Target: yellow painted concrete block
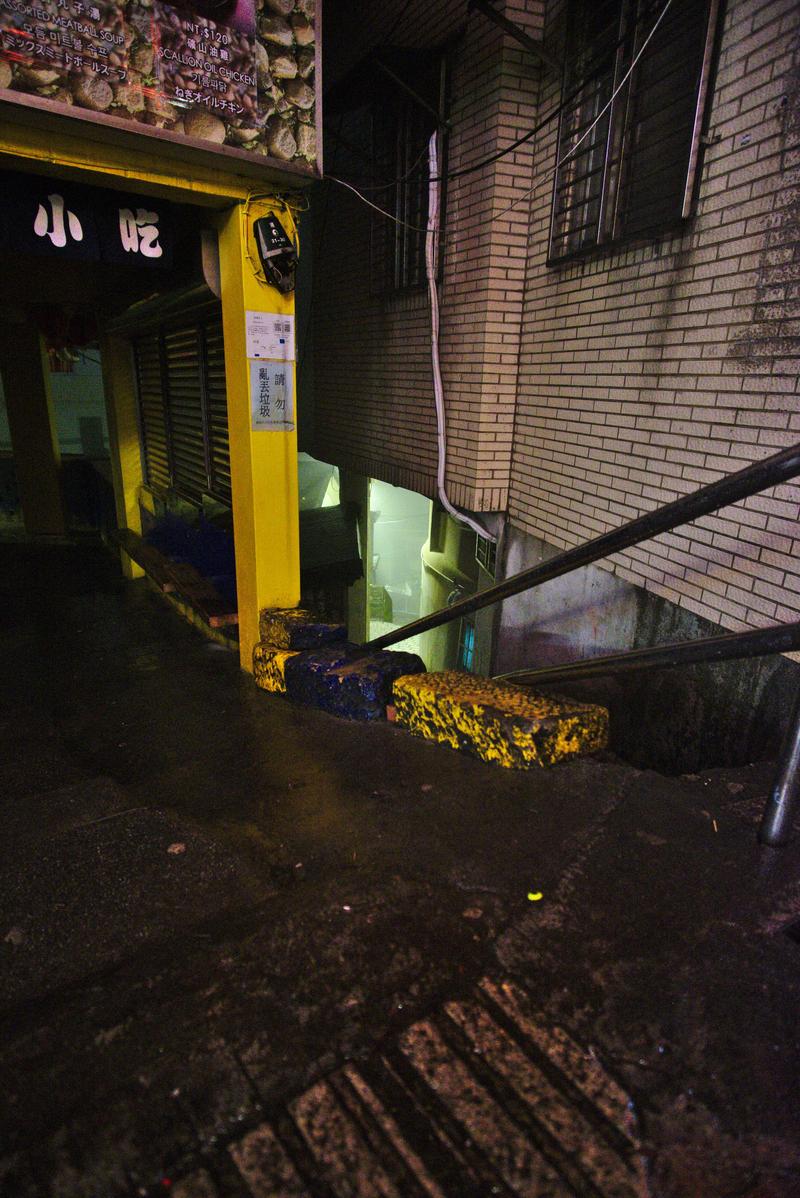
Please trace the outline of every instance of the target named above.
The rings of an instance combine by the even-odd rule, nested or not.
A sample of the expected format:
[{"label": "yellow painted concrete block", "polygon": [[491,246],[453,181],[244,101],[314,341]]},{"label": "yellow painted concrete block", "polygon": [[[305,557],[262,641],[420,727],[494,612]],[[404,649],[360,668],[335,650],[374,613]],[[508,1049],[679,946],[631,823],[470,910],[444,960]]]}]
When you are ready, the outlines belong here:
[{"label": "yellow painted concrete block", "polygon": [[594,752],[606,746],[608,737],[608,712],[604,707],[563,698],[547,697],[510,684],[456,671],[403,676],[394,683],[394,694],[397,722],[416,734],[465,751],[487,762],[518,769],[551,765],[567,757]]},{"label": "yellow painted concrete block", "polygon": [[295,656],[295,652],[280,648],[270,643],[260,642],[255,645],[253,656],[253,669],[256,685],[268,692],[282,694],[286,692],[285,675],[285,666],[288,659]]},{"label": "yellow painted concrete block", "polygon": [[296,650],[314,648],[327,643],[343,642],[346,637],[345,625],[328,623],[322,620],[312,612],[301,608],[279,609],[269,608],[261,610],[259,622],[260,640],[276,647]]}]

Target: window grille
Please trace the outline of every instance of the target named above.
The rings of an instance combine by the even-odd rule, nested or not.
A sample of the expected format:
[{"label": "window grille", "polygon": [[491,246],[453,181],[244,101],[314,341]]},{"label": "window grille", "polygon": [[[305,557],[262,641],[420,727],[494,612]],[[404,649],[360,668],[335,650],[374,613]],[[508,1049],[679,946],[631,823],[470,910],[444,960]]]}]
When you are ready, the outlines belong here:
[{"label": "window grille", "polygon": [[624,85],[620,86],[662,10],[650,0],[573,0],[569,14],[568,54],[563,83],[564,97],[580,89],[561,114],[551,227],[549,260],[553,262],[623,239],[656,234],[690,216],[694,196],[703,119],[719,5],[718,0],[674,0]]},{"label": "window grille", "polygon": [[476,535],[475,559],[477,563],[488,573],[494,578],[496,569],[496,561],[497,547],[496,543],[484,537]]},{"label": "window grille", "polygon": [[373,291],[394,292],[423,287],[426,283],[425,248],[428,207],[429,175],[427,145],[439,122],[435,113],[444,111],[445,72],[442,56],[438,54],[391,55],[391,63],[398,75],[408,80],[417,96],[412,95],[390,80],[382,78],[372,111],[372,139],[373,187],[389,182],[391,186],[377,193],[378,203],[396,217],[398,223],[376,218],[372,230]]}]

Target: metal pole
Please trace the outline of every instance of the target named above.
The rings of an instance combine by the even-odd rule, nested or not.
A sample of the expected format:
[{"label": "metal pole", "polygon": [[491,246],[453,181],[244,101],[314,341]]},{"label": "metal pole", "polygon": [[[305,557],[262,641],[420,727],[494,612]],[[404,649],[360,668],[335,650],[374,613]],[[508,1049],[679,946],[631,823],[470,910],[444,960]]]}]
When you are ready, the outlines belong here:
[{"label": "metal pole", "polygon": [[800,793],[800,691],[797,697],[781,750],[778,772],[766,804],[759,835],[761,843],[772,846],[784,845],[790,838],[792,820]]},{"label": "metal pole", "polygon": [[800,443],[727,476],[536,566],[509,577],[479,593],[368,642],[370,649],[383,648],[466,615],[639,543],[770,487],[800,475]]}]

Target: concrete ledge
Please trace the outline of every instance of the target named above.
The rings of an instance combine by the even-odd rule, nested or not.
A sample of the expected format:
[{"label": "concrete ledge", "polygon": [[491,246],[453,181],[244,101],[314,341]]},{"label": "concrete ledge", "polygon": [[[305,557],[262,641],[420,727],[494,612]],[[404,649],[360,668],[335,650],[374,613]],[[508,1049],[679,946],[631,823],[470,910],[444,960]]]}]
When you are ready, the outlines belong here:
[{"label": "concrete ledge", "polygon": [[297,607],[296,609],[263,609],[260,614],[259,629],[261,641],[278,648],[298,650],[309,649],[326,644],[346,641],[345,625],[326,623],[318,620],[314,613]]},{"label": "concrete ledge", "polygon": [[278,648],[262,641],[255,646],[253,656],[253,671],[256,684],[259,688],[269,692],[282,694],[286,692],[285,673],[285,668],[287,660],[295,655],[295,651]]},{"label": "concrete ledge", "polygon": [[535,694],[509,684],[455,671],[400,677],[393,686],[397,722],[413,733],[467,752],[485,761],[509,768],[525,769],[535,765],[548,766],[568,757],[593,752],[606,747],[608,735],[608,712],[604,707]]}]

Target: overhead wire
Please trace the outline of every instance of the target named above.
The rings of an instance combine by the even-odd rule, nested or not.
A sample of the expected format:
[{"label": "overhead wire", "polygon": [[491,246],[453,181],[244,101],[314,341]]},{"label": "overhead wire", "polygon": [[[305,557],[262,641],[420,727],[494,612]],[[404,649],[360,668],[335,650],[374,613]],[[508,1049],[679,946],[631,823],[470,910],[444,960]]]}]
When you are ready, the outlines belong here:
[{"label": "overhead wire", "polygon": [[[368,206],[399,226],[426,234],[426,272],[430,295],[432,326],[432,357],[437,420],[438,457],[437,474],[437,491],[440,501],[451,516],[468,526],[480,536],[495,540],[488,530],[452,504],[446,492],[446,428],[443,387],[439,358],[438,339],[439,319],[438,290],[435,273],[439,230],[439,183],[473,173],[509,154],[540,132],[570,104],[599,72],[599,68],[583,78],[580,84],[535,127],[509,146],[477,164],[442,175],[436,173],[438,164],[435,133],[427,147],[429,156],[429,210],[427,226],[423,227],[401,220],[369,199],[355,186],[333,175],[324,175],[326,179],[349,190]],[[666,0],[648,34],[607,102],[573,145],[556,163],[554,170],[535,183],[499,213],[491,215],[494,220],[501,218],[531,196],[544,183],[557,176],[559,170],[572,157],[605,116],[637,66],[671,6],[673,0]],[[408,172],[389,187],[402,182],[413,173],[417,163]],[[628,34],[615,47],[603,55],[605,61],[627,38]]]},{"label": "overhead wire", "polygon": [[[448,181],[474,173],[510,154],[530,140],[545,128],[568,107],[581,93],[587,85],[602,74],[606,62],[629,38],[631,30],[626,30],[616,43],[598,55],[595,63],[582,78],[580,83],[533,128],[500,150],[474,164],[448,172],[440,177],[438,181]],[[648,18],[652,12],[652,8],[641,14],[634,23],[634,28]],[[668,0],[658,18],[657,25],[672,0]]]},{"label": "overhead wire", "polygon": [[324,179],[336,183],[354,193],[364,203],[399,226],[407,228],[417,232],[423,233],[427,233],[427,226],[421,226],[413,225],[397,217],[393,214],[373,202],[363,195],[361,191],[351,184],[335,176],[326,174]]},{"label": "overhead wire", "polygon": [[664,6],[654,24],[622,78],[605,105],[580,137],[563,157],[557,161],[554,170],[543,179],[539,179],[526,191],[500,212],[492,215],[492,219],[499,219],[532,195],[537,189],[557,176],[559,170],[574,154],[610,109],[618,95],[629,79],[674,0],[665,0]]},{"label": "overhead wire", "polygon": [[[627,30],[616,43],[601,54],[583,77],[580,83],[535,126],[506,146],[492,154],[468,166],[442,174],[434,181],[441,182],[448,181],[474,173],[512,153],[543,130],[567,108],[571,105],[589,83],[603,72],[607,61],[629,38],[631,30]],[[374,191],[388,189],[406,180],[427,155],[427,142],[414,165],[407,173],[390,182],[372,187],[362,187],[362,191]],[[651,16],[652,8],[640,14],[635,23],[634,28]],[[660,21],[668,5],[665,5],[657,20],[656,24]],[[393,34],[393,30],[384,39],[388,40]]]},{"label": "overhead wire", "polygon": [[[666,0],[650,31],[606,104],[577,141],[544,179],[540,179],[500,212],[492,215],[492,219],[499,219],[515,208],[545,183],[549,182],[586,139],[609,110],[617,96],[627,82],[672,4],[672,0]],[[583,89],[593,76],[586,76],[574,91],[532,130],[503,150],[478,164],[452,173],[431,178],[430,182],[439,182],[452,179],[477,170],[511,152],[546,127]],[[427,227],[418,226],[402,220],[370,200],[355,186],[335,176],[325,174],[325,178],[346,188],[352,192],[366,204],[396,224],[416,232],[427,232]],[[623,37],[617,47],[622,44]]]},{"label": "overhead wire", "polygon": [[429,151],[428,143],[426,139],[426,143],[420,153],[416,158],[409,169],[401,176],[387,183],[367,186],[362,185],[362,190],[366,192],[374,192],[388,190],[408,180],[414,173],[423,161],[428,157]]},{"label": "overhead wire", "polygon": [[407,0],[407,2],[401,10],[397,18],[390,28],[382,37],[384,43],[390,42],[392,37],[394,37],[396,33],[410,9],[414,0]]}]

